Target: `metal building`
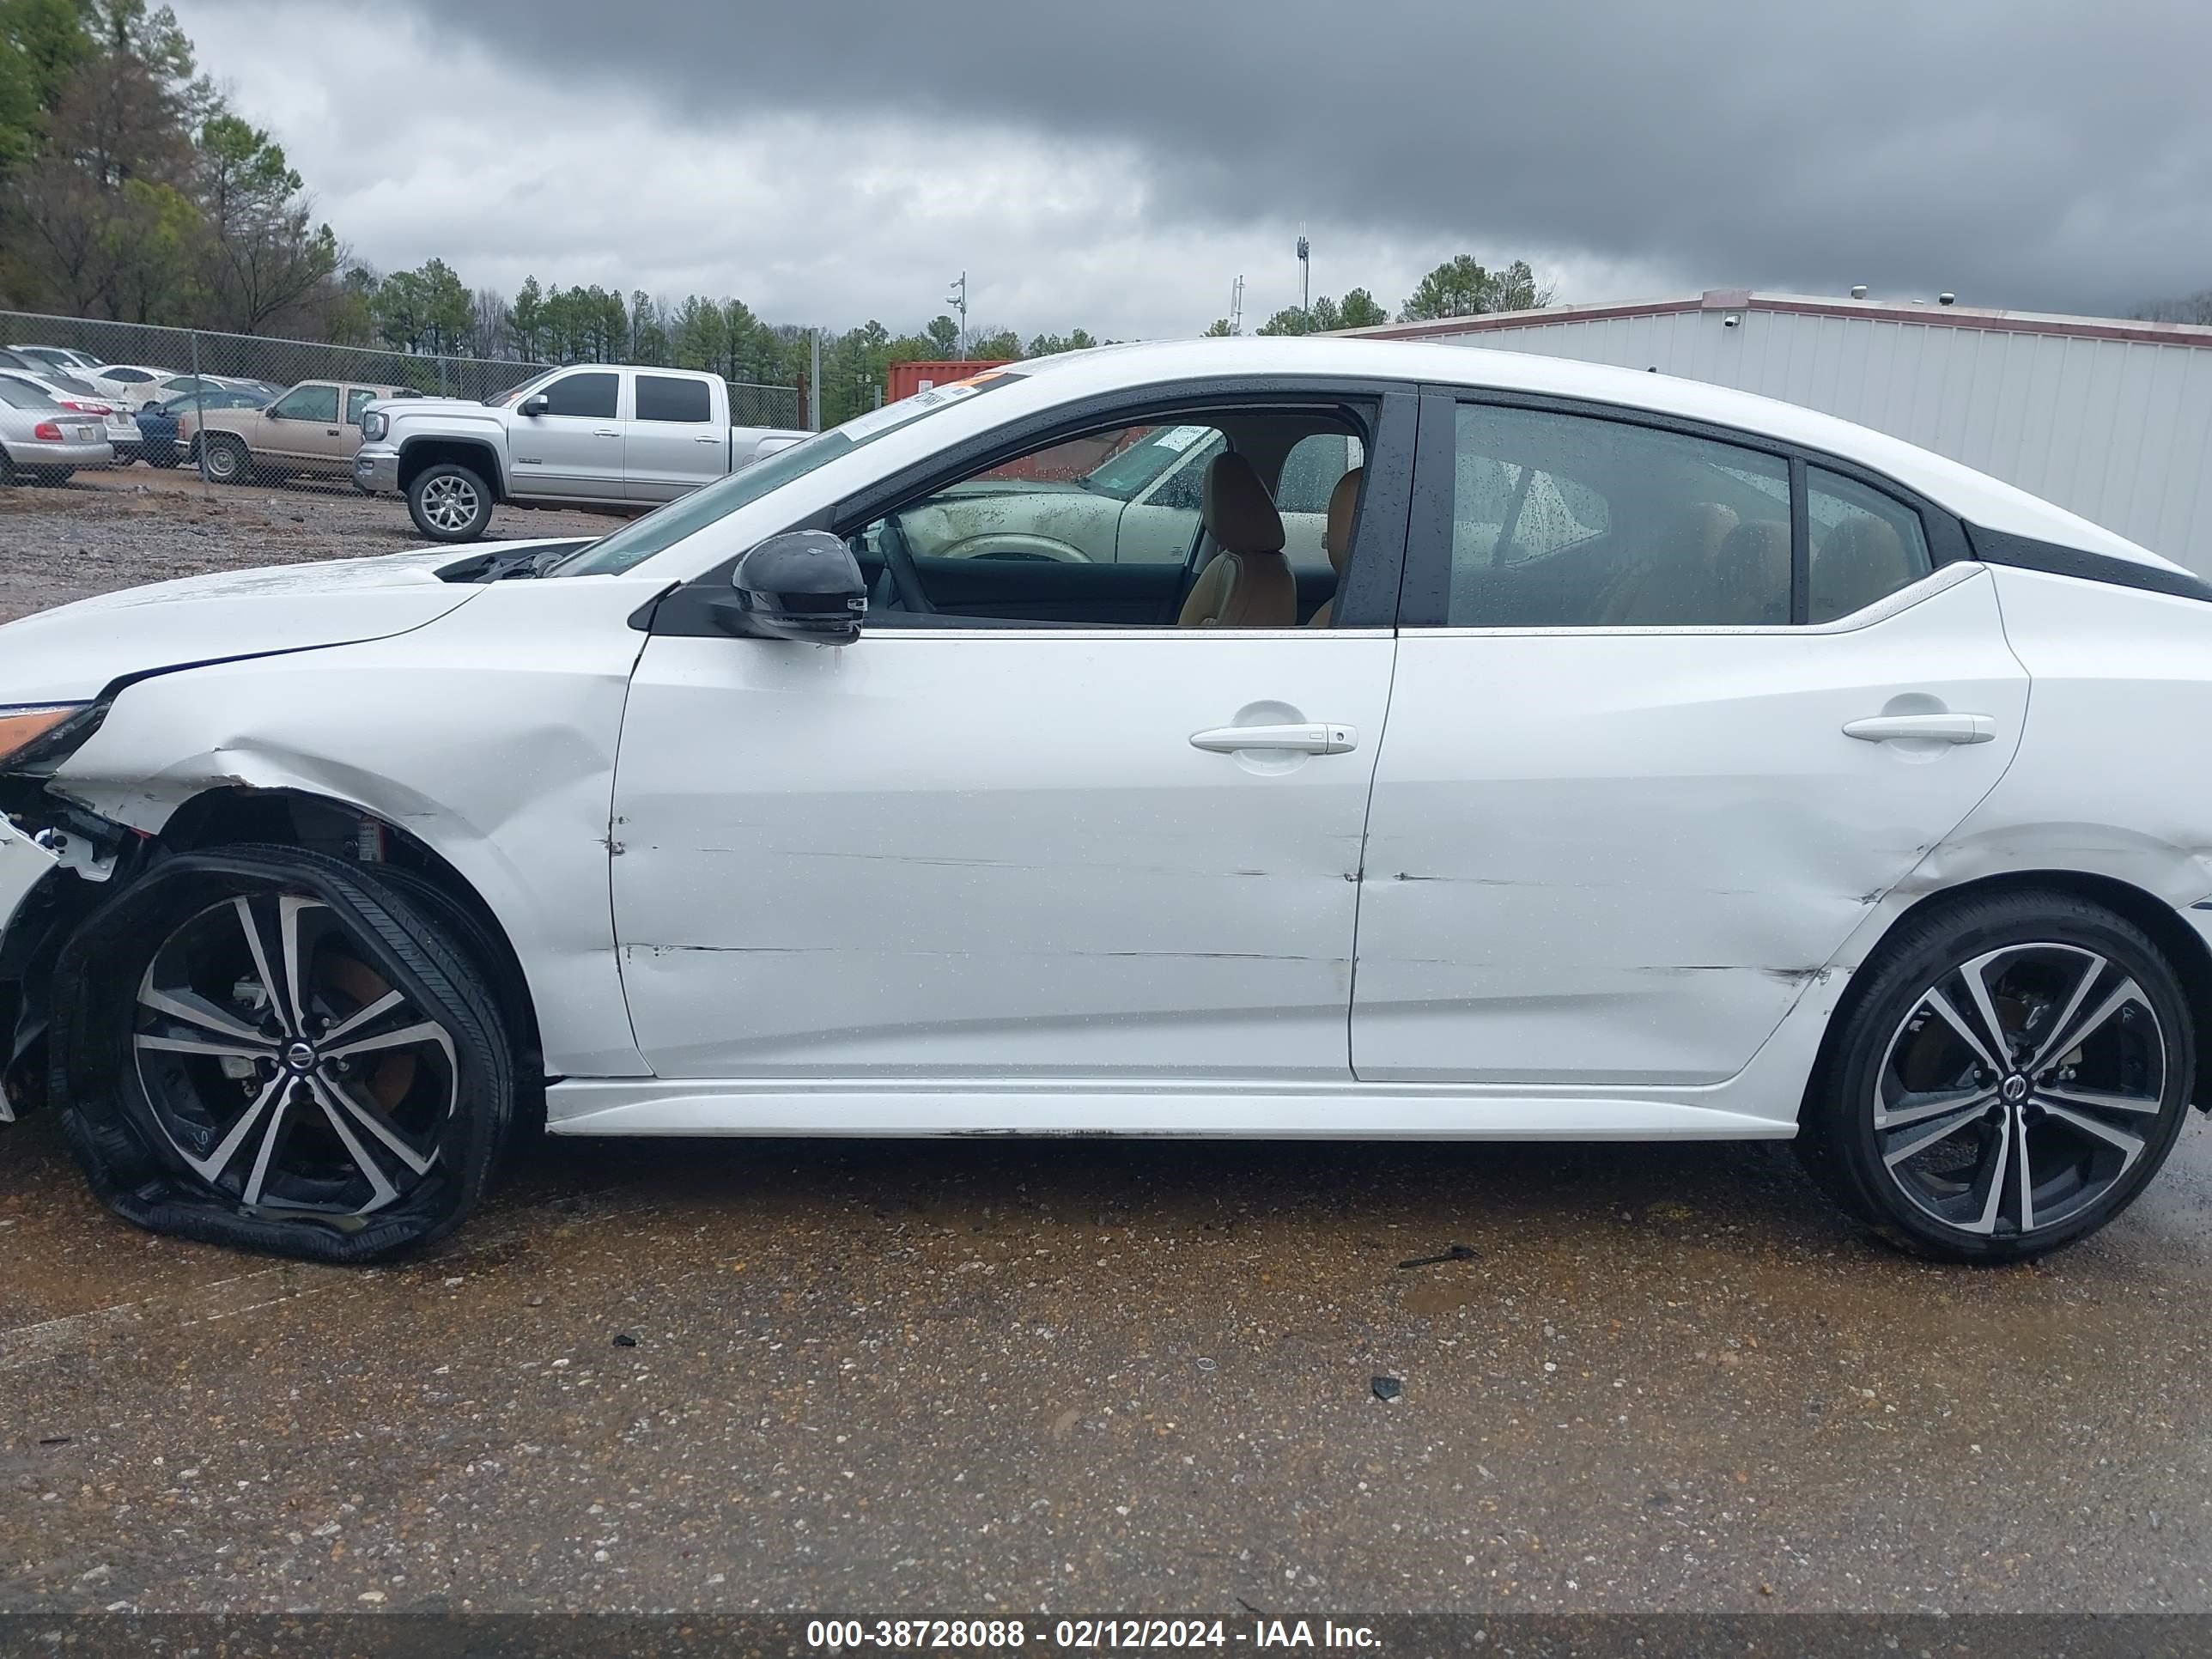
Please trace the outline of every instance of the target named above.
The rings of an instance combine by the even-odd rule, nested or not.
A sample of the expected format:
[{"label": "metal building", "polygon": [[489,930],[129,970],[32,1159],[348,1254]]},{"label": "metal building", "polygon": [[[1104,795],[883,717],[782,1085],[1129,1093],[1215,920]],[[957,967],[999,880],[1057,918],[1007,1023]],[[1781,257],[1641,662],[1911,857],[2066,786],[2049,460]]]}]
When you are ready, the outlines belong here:
[{"label": "metal building", "polygon": [[1886,301],[1713,290],[1692,299],[1563,307],[1375,328],[1361,333],[1563,356],[1698,379],[1804,404],[1896,435],[2001,477],[2212,577],[2212,486],[2203,483],[2212,458],[2212,328]]}]

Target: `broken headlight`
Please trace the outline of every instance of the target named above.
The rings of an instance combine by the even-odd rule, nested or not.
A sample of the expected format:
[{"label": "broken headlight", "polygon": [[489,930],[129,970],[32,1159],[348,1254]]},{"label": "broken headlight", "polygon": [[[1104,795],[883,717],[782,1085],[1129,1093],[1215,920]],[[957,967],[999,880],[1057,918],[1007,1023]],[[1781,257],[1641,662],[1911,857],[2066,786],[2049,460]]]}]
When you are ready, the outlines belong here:
[{"label": "broken headlight", "polygon": [[98,729],[109,705],[103,702],[93,703],[0,706],[0,771],[44,773],[58,765]]}]

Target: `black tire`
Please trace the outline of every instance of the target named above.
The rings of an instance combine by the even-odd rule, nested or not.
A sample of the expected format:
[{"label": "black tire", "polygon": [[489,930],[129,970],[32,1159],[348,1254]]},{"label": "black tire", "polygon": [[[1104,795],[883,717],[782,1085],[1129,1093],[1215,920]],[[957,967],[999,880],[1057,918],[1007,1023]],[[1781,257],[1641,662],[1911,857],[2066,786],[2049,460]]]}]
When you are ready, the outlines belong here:
[{"label": "black tire", "polygon": [[67,1139],[97,1195],[121,1217],[154,1231],[310,1260],[363,1264],[427,1244],[453,1231],[483,1199],[507,1138],[515,1103],[514,1044],[495,985],[467,930],[411,886],[366,867],[289,847],[240,846],[177,856],[159,863],[90,915],[60,954],[51,1036],[52,1085]]},{"label": "black tire", "polygon": [[1862,970],[1803,1104],[1796,1149],[1808,1174],[1840,1206],[1893,1243],[1920,1255],[1960,1263],[1999,1263],[2033,1258],[2092,1233],[2130,1206],[2166,1161],[2184,1124],[2194,1091],[2197,1046],[2187,1000],[2173,968],[2151,938],[2119,915],[2063,890],[2021,890],[1962,900],[1909,920]]},{"label": "black tire", "polygon": [[439,543],[464,543],[481,538],[490,520],[495,505],[491,491],[483,478],[474,470],[457,463],[443,462],[432,465],[414,477],[406,487],[406,500],[410,517],[420,532]]},{"label": "black tire", "polygon": [[230,434],[211,434],[204,441],[202,464],[204,476],[211,482],[233,485],[250,483],[252,480],[253,466],[250,450],[241,439]]}]

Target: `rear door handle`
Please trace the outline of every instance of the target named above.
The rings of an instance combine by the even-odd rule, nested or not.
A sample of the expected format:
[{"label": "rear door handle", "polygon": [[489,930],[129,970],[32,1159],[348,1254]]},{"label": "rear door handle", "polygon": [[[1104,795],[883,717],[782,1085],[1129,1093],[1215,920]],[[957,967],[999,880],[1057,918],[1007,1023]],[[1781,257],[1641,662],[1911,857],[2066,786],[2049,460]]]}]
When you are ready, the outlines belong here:
[{"label": "rear door handle", "polygon": [[1340,723],[1317,722],[1216,727],[1193,733],[1188,741],[1194,747],[1211,752],[1228,754],[1253,751],[1265,751],[1323,755],[1349,752],[1358,746],[1356,727]]},{"label": "rear door handle", "polygon": [[1915,740],[1968,744],[1989,742],[1996,737],[1994,718],[1984,714],[1932,713],[1876,716],[1850,721],[1841,728],[1846,736],[1866,741]]},{"label": "rear door handle", "polygon": [[617,437],[621,435],[617,429],[595,429],[594,435],[605,437]]}]

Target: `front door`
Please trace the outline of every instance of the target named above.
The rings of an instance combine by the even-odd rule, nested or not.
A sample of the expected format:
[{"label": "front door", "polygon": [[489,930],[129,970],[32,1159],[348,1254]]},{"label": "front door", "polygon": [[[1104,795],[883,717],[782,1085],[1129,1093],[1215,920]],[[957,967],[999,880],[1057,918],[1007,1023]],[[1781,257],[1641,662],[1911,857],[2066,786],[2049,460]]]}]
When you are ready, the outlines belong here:
[{"label": "front door", "polygon": [[[839,650],[722,637],[652,637],[632,683],[617,785],[615,915],[634,1026],[649,1064],[663,1078],[829,1080],[912,1091],[892,1129],[951,1128],[963,1079],[1009,1086],[1000,1127],[1085,1128],[1054,1081],[1163,1079],[1348,1081],[1347,1028],[1360,846],[1395,647],[1389,628],[1176,628],[1175,566],[950,559],[920,563],[949,605],[988,591],[991,626],[964,626],[944,607],[919,617],[888,579],[861,640]],[[1355,535],[1352,570],[1384,560],[1394,596],[1406,498],[1403,476],[1371,488]],[[839,526],[877,569],[884,517]],[[1019,627],[1024,574],[1034,576],[1042,627]],[[1147,626],[1085,621],[1151,611]]]},{"label": "front door", "polygon": [[308,383],[295,386],[270,405],[258,422],[264,437],[252,444],[257,453],[269,458],[304,464],[313,462],[337,434],[340,412],[340,387],[331,383]]},{"label": "front door", "polygon": [[[1443,610],[1405,633],[1370,823],[1352,1048],[1359,1079],[1631,1087],[1716,1084],[1741,1071],[1862,920],[1998,781],[2018,745],[2027,677],[2004,642],[1987,574],[1931,570],[1929,523],[1905,501],[1773,453],[1652,428],[1555,412],[1442,403],[1458,454],[1453,520],[1415,531],[1407,586],[1437,592]],[[1807,574],[1792,584],[1792,490],[1803,492]]]},{"label": "front door", "polygon": [[530,416],[518,411],[510,426],[511,480],[515,493],[532,497],[562,496],[617,501],[624,497],[624,443],[619,422],[620,375],[614,370],[580,370],[559,377],[539,389],[549,404],[544,413]]}]

